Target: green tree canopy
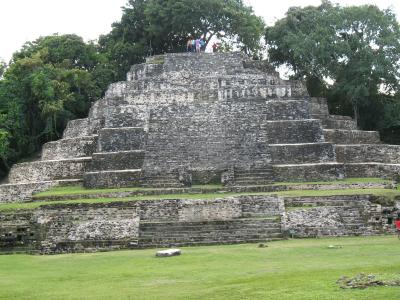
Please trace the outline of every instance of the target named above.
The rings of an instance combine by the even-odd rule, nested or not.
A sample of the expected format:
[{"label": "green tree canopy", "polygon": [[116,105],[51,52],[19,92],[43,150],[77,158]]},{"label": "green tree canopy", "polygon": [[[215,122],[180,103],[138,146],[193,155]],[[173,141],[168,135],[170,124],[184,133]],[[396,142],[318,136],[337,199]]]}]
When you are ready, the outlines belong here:
[{"label": "green tree canopy", "polygon": [[128,68],[133,64],[142,61],[147,54],[160,54],[166,52],[174,52],[185,51],[188,38],[204,36],[207,43],[215,36],[240,49],[250,54],[258,54],[260,50],[260,42],[264,29],[264,24],[261,18],[254,15],[251,7],[247,6],[240,0],[200,0],[195,2],[187,0],[129,0],[127,6],[123,8],[123,15],[120,22],[114,23],[112,31],[107,35],[101,37],[99,41],[101,48],[118,68],[119,78],[123,78]]},{"label": "green tree canopy", "polygon": [[26,43],[21,50],[15,53],[0,83],[0,157],[3,161],[0,167],[3,171],[12,163],[22,157],[38,151],[43,143],[59,138],[67,123],[71,119],[86,117],[92,101],[100,97],[110,81],[110,76],[104,56],[98,53],[96,46],[91,43],[86,43],[79,37],[75,35],[53,35],[39,38],[35,41]]},{"label": "green tree canopy", "polygon": [[[395,16],[391,10],[381,10],[373,5],[341,7],[333,4],[328,1],[323,1],[319,7],[310,6],[303,8],[293,7],[288,10],[286,17],[280,20],[274,25],[266,29],[266,38],[269,49],[270,61],[275,65],[286,65],[294,71],[295,77],[306,79],[311,94],[320,95],[321,91],[329,89],[331,97],[340,98],[342,107],[350,105],[357,121],[361,110],[365,110],[375,106],[370,103],[384,99],[383,95],[392,95],[398,91],[400,74],[400,28]],[[360,116],[361,124],[369,121]]]},{"label": "green tree canopy", "polygon": [[2,78],[2,76],[6,68],[6,64],[1,58],[0,61],[0,78]]}]

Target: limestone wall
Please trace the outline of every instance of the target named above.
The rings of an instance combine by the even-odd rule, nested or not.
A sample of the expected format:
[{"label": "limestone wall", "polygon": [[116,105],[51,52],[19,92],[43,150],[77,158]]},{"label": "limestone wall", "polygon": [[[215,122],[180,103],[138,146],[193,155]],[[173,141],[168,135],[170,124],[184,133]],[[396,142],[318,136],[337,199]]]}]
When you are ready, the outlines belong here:
[{"label": "limestone wall", "polygon": [[[282,238],[284,233],[299,237],[309,237],[331,235],[363,235],[380,234],[389,229],[387,214],[371,195],[347,196],[303,197],[284,197],[255,195],[253,196],[233,196],[216,199],[193,200],[187,199],[155,200],[88,204],[57,204],[26,211],[0,212],[0,251],[9,251],[26,250],[43,253],[59,253],[81,251],[91,251],[164,246],[265,241],[265,239]],[[388,211],[395,211],[396,207],[384,207]]]},{"label": "limestone wall", "polygon": [[[150,241],[147,245],[144,239],[139,245],[140,227],[143,222],[147,234],[152,227],[165,222],[176,227],[175,233],[183,239],[190,238],[190,232],[183,234],[187,230],[186,225],[190,223],[194,235],[197,230],[205,229],[213,236],[222,234],[219,241],[223,242],[223,236],[239,226],[247,227],[245,219],[234,223],[229,230],[223,225],[246,216],[273,216],[281,213],[283,206],[279,199],[272,197],[249,196],[245,197],[229,197],[217,199],[193,200],[184,199],[176,200],[118,202],[102,204],[57,204],[23,212],[0,212],[0,251],[12,250],[21,247],[42,253],[55,253],[120,249],[152,246]],[[246,239],[246,234],[253,233],[257,237],[257,232],[263,229],[249,227],[246,232],[237,233],[236,238]],[[259,201],[259,209],[255,209],[251,204]],[[277,228],[279,233],[281,225],[277,224]]]},{"label": "limestone wall", "polygon": [[43,182],[34,182],[19,184],[6,184],[0,185],[0,203],[6,203],[23,202],[30,199],[32,196],[32,194],[44,191],[50,189],[50,188],[58,185],[58,181],[47,181]]},{"label": "limestone wall", "polygon": [[9,174],[9,183],[23,183],[47,181],[53,180],[81,178],[86,170],[91,158],[78,158],[76,159],[52,160],[17,164],[13,166]]},{"label": "limestone wall", "polygon": [[370,162],[385,163],[400,164],[400,146],[398,145],[371,144],[369,145],[337,145],[335,148],[338,162],[343,162],[347,163],[356,162]]},{"label": "limestone wall", "polygon": [[316,197],[305,197],[289,198],[285,199],[286,210],[285,217],[285,228],[290,235],[298,237],[327,236],[366,235],[379,234],[383,232],[382,209],[380,205],[371,202],[372,195],[360,195],[358,196],[338,196]]},{"label": "limestone wall", "polygon": [[69,138],[47,143],[43,146],[41,160],[56,160],[72,158],[83,157],[89,157],[94,153],[97,146],[97,136],[85,136],[87,137]]}]

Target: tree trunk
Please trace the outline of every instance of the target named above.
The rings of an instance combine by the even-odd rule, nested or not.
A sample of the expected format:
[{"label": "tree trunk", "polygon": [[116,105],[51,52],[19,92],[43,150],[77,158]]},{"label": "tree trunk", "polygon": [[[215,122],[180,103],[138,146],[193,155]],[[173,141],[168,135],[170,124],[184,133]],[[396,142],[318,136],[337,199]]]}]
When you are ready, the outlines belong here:
[{"label": "tree trunk", "polygon": [[358,106],[357,99],[356,101],[352,101],[353,112],[354,116],[354,121],[355,121],[357,128],[358,126],[358,121],[359,117]]}]

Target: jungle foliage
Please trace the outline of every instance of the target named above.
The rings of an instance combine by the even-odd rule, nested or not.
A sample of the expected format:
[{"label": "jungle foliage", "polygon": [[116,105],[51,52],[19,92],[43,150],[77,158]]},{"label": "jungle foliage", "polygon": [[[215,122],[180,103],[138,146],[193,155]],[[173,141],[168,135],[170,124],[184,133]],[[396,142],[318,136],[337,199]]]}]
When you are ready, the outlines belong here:
[{"label": "jungle foliage", "polygon": [[380,10],[377,6],[371,5],[341,7],[328,1],[322,1],[321,6],[293,7],[288,10],[285,17],[266,29],[266,36],[270,60],[275,66],[286,65],[294,72],[294,77],[306,80],[309,91],[312,96],[327,96],[332,113],[351,115],[355,118],[361,128],[371,130],[378,129],[383,131],[392,128],[400,127],[399,101],[400,57],[400,27],[392,10]]}]

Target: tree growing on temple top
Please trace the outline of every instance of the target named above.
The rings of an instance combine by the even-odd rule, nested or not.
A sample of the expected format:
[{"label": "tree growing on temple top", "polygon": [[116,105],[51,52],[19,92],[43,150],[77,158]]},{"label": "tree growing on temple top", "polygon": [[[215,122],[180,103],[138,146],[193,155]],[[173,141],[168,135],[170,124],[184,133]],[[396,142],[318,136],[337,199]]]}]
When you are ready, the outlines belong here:
[{"label": "tree growing on temple top", "polygon": [[246,5],[240,0],[201,0],[197,1],[187,0],[129,0],[127,4],[123,9],[123,14],[121,20],[113,24],[112,32],[100,38],[99,43],[102,51],[107,54],[111,62],[117,67],[118,79],[122,79],[130,66],[135,63],[143,61],[144,57],[153,54],[159,54],[167,52],[180,52],[186,50],[186,44],[189,38],[199,38],[203,36],[207,44],[214,36],[226,43],[253,56],[259,55],[261,48],[260,40],[264,31],[264,24],[263,19],[254,15],[252,8]]}]

